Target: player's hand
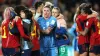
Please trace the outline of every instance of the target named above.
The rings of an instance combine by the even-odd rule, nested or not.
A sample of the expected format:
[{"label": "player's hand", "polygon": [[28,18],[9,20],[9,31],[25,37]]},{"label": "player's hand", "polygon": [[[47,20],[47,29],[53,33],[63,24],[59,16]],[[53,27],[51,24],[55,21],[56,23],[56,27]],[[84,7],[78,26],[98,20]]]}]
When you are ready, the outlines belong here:
[{"label": "player's hand", "polygon": [[15,19],[14,19],[17,23],[19,16],[15,16]]},{"label": "player's hand", "polygon": [[79,38],[80,37],[76,37],[77,41]]},{"label": "player's hand", "polygon": [[78,36],[83,35],[81,33],[83,32],[79,31],[78,34]]},{"label": "player's hand", "polygon": [[57,18],[58,19],[64,19],[64,17],[61,13]]}]

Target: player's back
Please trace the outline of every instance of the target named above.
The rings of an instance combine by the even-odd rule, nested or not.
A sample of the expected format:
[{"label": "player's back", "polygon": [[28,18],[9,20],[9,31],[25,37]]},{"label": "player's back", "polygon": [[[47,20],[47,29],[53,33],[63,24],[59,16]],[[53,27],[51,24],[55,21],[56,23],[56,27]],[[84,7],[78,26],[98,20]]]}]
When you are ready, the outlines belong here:
[{"label": "player's back", "polygon": [[1,32],[2,42],[2,47],[7,47],[8,33],[9,35],[8,25],[10,21],[9,18],[8,20],[4,20],[1,25],[2,31],[1,29],[2,34]]},{"label": "player's back", "polygon": [[[77,31],[84,31],[84,30],[86,26],[87,19],[87,15],[83,15],[81,14],[79,15],[78,15],[76,20],[77,26]],[[82,35],[77,36],[79,37],[78,44],[82,44],[90,42],[88,40],[89,35],[88,37],[88,35],[84,36]]]},{"label": "player's back", "polygon": [[77,26],[79,31],[83,31],[85,28],[87,19],[87,15],[83,15],[82,14],[78,15],[76,20]]}]

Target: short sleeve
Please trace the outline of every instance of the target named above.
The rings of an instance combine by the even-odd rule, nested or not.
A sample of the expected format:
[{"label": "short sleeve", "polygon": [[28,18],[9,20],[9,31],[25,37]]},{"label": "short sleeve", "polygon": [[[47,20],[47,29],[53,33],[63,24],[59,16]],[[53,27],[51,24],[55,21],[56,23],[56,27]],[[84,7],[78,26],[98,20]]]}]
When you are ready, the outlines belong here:
[{"label": "short sleeve", "polygon": [[75,22],[72,26],[72,28],[74,28],[75,30],[76,26],[76,24]]}]

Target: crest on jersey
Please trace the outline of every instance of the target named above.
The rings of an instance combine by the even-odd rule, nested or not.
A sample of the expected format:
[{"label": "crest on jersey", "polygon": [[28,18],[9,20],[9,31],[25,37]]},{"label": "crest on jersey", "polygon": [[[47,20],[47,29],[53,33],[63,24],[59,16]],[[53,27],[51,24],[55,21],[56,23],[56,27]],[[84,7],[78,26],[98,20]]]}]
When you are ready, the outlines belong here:
[{"label": "crest on jersey", "polygon": [[52,19],[51,24],[55,24],[55,20],[53,20]]},{"label": "crest on jersey", "polygon": [[14,26],[12,22],[9,23],[9,27],[11,30]]}]

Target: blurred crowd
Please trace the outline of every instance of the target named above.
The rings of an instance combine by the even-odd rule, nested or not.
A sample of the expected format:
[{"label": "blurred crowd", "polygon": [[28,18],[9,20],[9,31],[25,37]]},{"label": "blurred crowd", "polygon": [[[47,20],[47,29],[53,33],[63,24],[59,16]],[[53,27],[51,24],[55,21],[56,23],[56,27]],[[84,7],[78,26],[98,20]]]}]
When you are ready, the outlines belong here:
[{"label": "blurred crowd", "polygon": [[67,22],[67,27],[70,28],[72,26],[73,22],[73,17],[75,13],[77,6],[78,6],[82,3],[84,2],[88,2],[92,3],[92,5],[93,9],[99,13],[100,13],[100,7],[99,9],[100,4],[100,0],[66,0],[68,1],[64,0],[0,0],[0,22],[3,18],[2,17],[2,13],[6,7],[11,6],[13,7],[17,5],[26,5],[28,7],[33,7],[35,3],[35,2],[40,1],[49,1],[53,3],[55,7],[56,6],[60,8],[63,15],[64,15],[65,19]]}]

